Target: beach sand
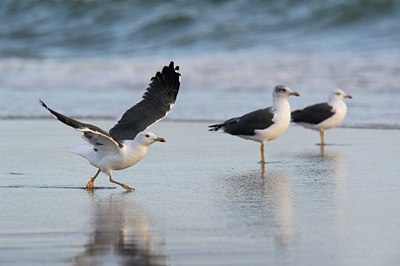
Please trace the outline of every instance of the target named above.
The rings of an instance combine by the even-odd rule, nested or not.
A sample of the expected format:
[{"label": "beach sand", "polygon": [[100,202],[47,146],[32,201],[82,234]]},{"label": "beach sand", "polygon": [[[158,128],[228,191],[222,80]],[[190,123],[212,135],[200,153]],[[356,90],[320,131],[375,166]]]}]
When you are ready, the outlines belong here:
[{"label": "beach sand", "polygon": [[[0,265],[398,265],[400,261],[400,181],[399,176],[400,130],[353,129],[341,128],[326,132],[326,146],[322,157],[317,133],[294,125],[280,138],[266,145],[266,158],[268,162],[263,173],[259,163],[259,144],[223,134],[207,132],[208,123],[163,121],[152,128],[156,134],[166,138],[167,142],[153,145],[144,160],[132,168],[114,173],[114,179],[136,187],[136,192],[128,193],[110,183],[102,174],[95,183],[101,188],[91,193],[82,188],[96,170],[81,157],[64,151],[69,147],[81,144],[80,134],[54,120],[1,120],[0,191]],[[95,120],[91,122],[103,128],[110,128],[112,121]]]}]

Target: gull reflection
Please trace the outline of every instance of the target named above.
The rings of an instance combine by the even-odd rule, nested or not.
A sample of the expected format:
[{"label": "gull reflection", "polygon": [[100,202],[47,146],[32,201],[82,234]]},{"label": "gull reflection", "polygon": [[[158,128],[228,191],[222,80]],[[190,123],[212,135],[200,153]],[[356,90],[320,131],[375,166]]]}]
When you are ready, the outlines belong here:
[{"label": "gull reflection", "polygon": [[74,258],[74,265],[167,265],[167,257],[159,252],[157,245],[153,243],[150,235],[149,222],[145,211],[133,203],[129,201],[129,196],[124,194],[112,195],[106,198],[97,198],[96,193],[92,194],[89,193],[93,200],[93,214],[91,223],[93,230],[90,234],[84,251]]},{"label": "gull reflection", "polygon": [[[288,247],[291,243],[293,238],[292,225],[293,227],[293,203],[292,205],[293,197],[291,183],[288,177],[280,173],[276,172],[266,172],[265,175],[266,181],[264,185],[265,194],[270,196],[273,202],[270,203],[275,204],[270,207],[275,218],[275,226],[279,229],[276,234],[276,244],[284,247]],[[268,201],[268,198],[265,199]]]},{"label": "gull reflection", "polygon": [[[342,146],[352,146],[349,144],[327,144],[323,145],[317,144],[318,147],[319,145],[320,155],[321,157],[325,157],[325,150],[329,148],[327,147],[333,147],[337,146],[335,147]],[[330,155],[332,156],[332,152]]]},{"label": "gull reflection", "polygon": [[308,152],[300,154],[297,157],[303,166],[302,173],[307,181],[307,193],[314,195],[313,197],[319,200],[322,199],[330,210],[334,210],[334,212],[329,212],[335,217],[329,217],[330,221],[335,221],[335,226],[337,231],[337,235],[346,238],[347,215],[348,193],[347,181],[348,175],[348,164],[346,154],[336,151],[338,150],[332,151],[333,144],[329,150],[320,149],[319,152]]},{"label": "gull reflection", "polygon": [[336,217],[337,231],[342,237],[346,238],[347,212],[347,206],[348,202],[347,197],[348,188],[347,179],[348,174],[347,161],[347,157],[341,153],[336,153],[330,152],[325,154],[325,158],[330,165],[331,173],[334,186],[334,203],[336,211]]},{"label": "gull reflection", "polygon": [[257,228],[248,228],[249,232],[257,232],[261,235],[273,235],[276,248],[285,250],[291,245],[293,237],[293,196],[290,178],[281,172],[273,171],[268,166],[266,170],[262,165],[261,171],[252,171],[227,177],[224,181],[229,212],[235,211],[234,215],[227,213],[234,216],[240,224],[241,222],[238,217],[246,221],[246,224],[253,224]]}]

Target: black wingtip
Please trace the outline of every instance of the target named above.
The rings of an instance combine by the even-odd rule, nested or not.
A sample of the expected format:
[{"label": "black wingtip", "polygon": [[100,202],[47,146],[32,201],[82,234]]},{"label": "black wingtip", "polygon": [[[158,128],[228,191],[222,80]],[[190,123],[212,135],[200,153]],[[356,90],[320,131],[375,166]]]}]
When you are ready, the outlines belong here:
[{"label": "black wingtip", "polygon": [[220,124],[216,124],[208,126],[208,131],[217,131],[224,125]]},{"label": "black wingtip", "polygon": [[173,70],[180,75],[179,70],[179,66],[175,66],[174,68],[174,61],[171,61],[168,67],[169,68]]},{"label": "black wingtip", "polygon": [[39,98],[39,102],[44,108],[48,109],[47,105]]}]

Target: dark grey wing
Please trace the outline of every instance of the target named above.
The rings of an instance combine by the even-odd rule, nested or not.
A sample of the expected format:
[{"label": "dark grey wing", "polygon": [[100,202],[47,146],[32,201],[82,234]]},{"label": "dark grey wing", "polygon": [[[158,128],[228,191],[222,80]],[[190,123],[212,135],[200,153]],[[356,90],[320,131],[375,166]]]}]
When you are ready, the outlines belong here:
[{"label": "dark grey wing", "polygon": [[211,125],[209,127],[209,131],[217,131],[222,128],[225,128],[227,125],[235,123],[238,121],[239,121],[240,117],[235,117],[237,118],[232,118],[223,122],[223,123]]},{"label": "dark grey wing", "polygon": [[98,127],[90,124],[83,123],[59,113],[49,108],[43,101],[39,100],[41,105],[45,108],[57,119],[61,122],[67,125],[72,127],[78,131],[84,132],[83,138],[88,142],[93,145],[104,145],[109,144],[114,145],[120,148],[124,147],[120,142],[116,141],[110,134]]},{"label": "dark grey wing", "polygon": [[295,122],[314,124],[318,124],[332,116],[334,114],[332,106],[326,103],[319,103],[321,104],[317,104],[304,108],[306,109],[293,111],[291,115],[292,117],[292,121]]},{"label": "dark grey wing", "polygon": [[180,85],[180,75],[178,66],[174,67],[174,62],[171,63],[163,68],[161,73],[157,72],[155,76],[151,78],[151,82],[144,93],[142,100],[125,112],[122,117],[114,127],[110,129],[109,133],[114,139],[121,140],[126,140],[128,139],[133,140],[138,133],[144,130],[156,122],[164,118],[168,113],[174,104],[176,100]]},{"label": "dark grey wing", "polygon": [[[255,134],[254,130],[259,129],[264,129],[270,127],[274,122],[272,121],[274,114],[271,110],[271,106],[269,108],[257,110],[244,115],[240,117],[230,119],[221,124],[224,132],[228,133],[232,135],[250,135],[250,136]],[[213,126],[219,126],[218,124]]]}]

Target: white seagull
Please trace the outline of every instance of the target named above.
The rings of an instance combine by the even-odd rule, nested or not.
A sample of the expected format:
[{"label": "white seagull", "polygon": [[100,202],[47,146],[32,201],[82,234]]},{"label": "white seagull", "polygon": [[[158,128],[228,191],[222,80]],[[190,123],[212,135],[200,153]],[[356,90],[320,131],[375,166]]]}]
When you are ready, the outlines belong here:
[{"label": "white seagull", "polygon": [[345,117],[347,112],[347,106],[344,100],[345,98],[352,99],[352,96],[347,94],[341,89],[334,89],[330,95],[329,102],[325,103],[321,103],[309,106],[301,110],[297,110],[292,112],[292,121],[296,123],[301,125],[306,128],[316,130],[320,132],[321,145],[325,145],[324,136],[324,131],[338,126],[341,124]]},{"label": "white seagull", "polygon": [[293,92],[289,87],[282,85],[277,85],[273,91],[273,106],[267,108],[254,111],[239,117],[232,118],[222,123],[209,126],[209,131],[217,131],[221,129],[226,133],[246,139],[256,141],[261,143],[260,151],[261,153],[261,163],[265,164],[264,145],[267,141],[273,140],[281,136],[287,129],[289,127],[291,110],[288,97],[292,95],[297,96],[301,95],[297,92]]},{"label": "white seagull", "polygon": [[180,75],[178,66],[174,67],[174,63],[172,62],[163,68],[161,73],[157,72],[155,76],[151,78],[151,82],[148,86],[141,101],[126,111],[116,125],[107,132],[94,125],[86,124],[63,115],[49,108],[44,102],[40,100],[41,105],[47,109],[53,116],[63,123],[74,128],[75,130],[83,132],[83,138],[88,144],[72,148],[70,151],[80,155],[88,160],[90,164],[99,169],[86,185],[86,189],[94,189],[94,182],[101,171],[109,176],[110,182],[120,185],[127,191],[132,191],[135,189],[122,183],[115,181],[112,177],[112,171],[125,169],[134,165],[143,159],[147,152],[150,145],[156,142],[165,142],[164,138],[158,137],[152,132],[144,131],[150,126],[164,118],[169,112],[175,103],[180,85]]}]

